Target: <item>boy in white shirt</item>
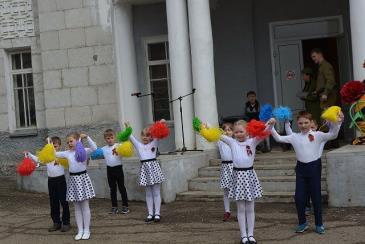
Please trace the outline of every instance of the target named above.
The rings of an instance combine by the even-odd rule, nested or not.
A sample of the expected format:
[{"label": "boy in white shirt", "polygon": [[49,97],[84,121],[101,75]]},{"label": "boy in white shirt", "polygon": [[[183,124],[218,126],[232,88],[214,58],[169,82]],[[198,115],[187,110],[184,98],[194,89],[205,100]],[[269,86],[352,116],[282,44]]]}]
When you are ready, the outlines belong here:
[{"label": "boy in white shirt", "polygon": [[116,151],[117,143],[115,143],[115,132],[111,129],[107,129],[104,133],[104,138],[107,144],[107,145],[101,148],[107,165],[107,173],[108,183],[110,188],[110,192],[112,204],[112,208],[111,213],[114,214],[119,213],[118,207],[117,196],[117,185],[121,194],[123,205],[121,211],[121,213],[125,214],[129,213],[127,192],[124,183],[124,175],[122,163],[121,158]]},{"label": "boy in white shirt", "polygon": [[280,136],[273,127],[272,131],[272,135],[277,142],[290,143],[293,147],[295,151],[297,160],[296,173],[296,181],[295,200],[299,223],[296,229],[296,233],[301,233],[308,229],[308,224],[306,220],[305,211],[306,204],[308,197],[308,192],[313,203],[315,219],[315,231],[320,234],[324,234],[325,230],[322,222],[321,197],[321,170],[322,172],[321,158],[323,150],[323,145],[328,141],[337,138],[343,119],[343,114],[339,113],[338,123],[332,124],[328,133],[324,133],[319,131],[311,131],[311,125],[312,117],[310,113],[303,111],[298,114],[297,119],[298,127],[301,133],[295,133],[285,136]]}]

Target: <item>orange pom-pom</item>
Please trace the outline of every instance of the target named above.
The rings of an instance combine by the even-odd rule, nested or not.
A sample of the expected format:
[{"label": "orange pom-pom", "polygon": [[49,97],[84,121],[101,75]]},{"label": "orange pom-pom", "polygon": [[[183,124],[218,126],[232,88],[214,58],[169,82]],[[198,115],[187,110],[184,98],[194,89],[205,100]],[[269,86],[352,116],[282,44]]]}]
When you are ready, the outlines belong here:
[{"label": "orange pom-pom", "polygon": [[30,158],[24,158],[22,162],[18,165],[17,170],[18,173],[22,176],[27,176],[31,175],[34,170],[35,170],[36,166],[32,161]]},{"label": "orange pom-pom", "polygon": [[260,139],[263,139],[269,136],[271,132],[266,130],[266,126],[264,122],[255,120],[254,119],[247,123],[246,130],[249,136],[252,137],[256,137]]},{"label": "orange pom-pom", "polygon": [[166,123],[165,122],[157,121],[149,128],[149,131],[152,137],[158,139],[162,139],[168,136],[169,136],[170,131]]}]

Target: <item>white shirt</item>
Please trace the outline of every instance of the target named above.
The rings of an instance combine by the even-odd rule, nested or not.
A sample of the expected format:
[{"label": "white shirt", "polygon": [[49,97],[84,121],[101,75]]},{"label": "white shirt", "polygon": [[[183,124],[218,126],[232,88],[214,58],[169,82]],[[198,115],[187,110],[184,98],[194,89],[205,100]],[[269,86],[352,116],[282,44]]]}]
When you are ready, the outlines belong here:
[{"label": "white shirt", "polygon": [[139,156],[140,160],[142,160],[155,159],[156,157],[158,144],[158,140],[157,139],[153,139],[153,141],[147,144],[144,144],[140,142],[132,135],[131,134],[130,139],[136,150]]},{"label": "white shirt", "polygon": [[256,146],[262,141],[255,138],[251,138],[247,139],[243,142],[240,142],[235,139],[232,138],[224,135],[222,135],[220,139],[230,147],[232,153],[231,154],[232,156],[233,166],[237,168],[248,168],[253,166],[254,158],[255,156]]},{"label": "white shirt", "polygon": [[[76,173],[81,172],[86,170],[87,162],[87,160],[83,162],[78,162],[76,161],[75,152],[74,150],[68,150],[66,151],[56,152],[56,157],[62,158],[66,158],[68,160],[69,166],[69,172],[72,173]],[[88,144],[89,144],[91,148],[85,148],[87,154],[87,158],[89,157],[91,153],[97,149],[97,146],[93,140],[89,137],[87,137]]]},{"label": "white shirt", "polygon": [[232,161],[232,153],[231,149],[228,144],[225,143],[221,141],[218,141],[217,143],[220,154],[220,156],[223,162],[224,161]]},{"label": "white shirt", "polygon": [[[64,167],[60,164],[54,161],[46,164],[47,168],[47,173],[48,177],[58,177],[64,175]],[[30,153],[27,154],[34,162],[39,163],[38,157]]]},{"label": "white shirt", "polygon": [[[296,155],[297,160],[303,163],[308,163],[316,160],[320,158],[322,154],[324,145],[328,140],[332,140],[337,137],[342,123],[334,124],[330,127],[329,133],[325,133],[318,131],[310,131],[306,133],[295,133],[285,136],[280,136],[276,131],[274,127],[272,130],[272,134],[274,138],[277,142],[288,143],[292,144]],[[313,135],[313,140],[310,142],[309,135]]]},{"label": "white shirt", "polygon": [[115,143],[115,144],[111,146],[107,145],[101,148],[102,149],[105,160],[107,166],[113,167],[122,165],[121,157],[117,155],[116,148],[119,144]]}]

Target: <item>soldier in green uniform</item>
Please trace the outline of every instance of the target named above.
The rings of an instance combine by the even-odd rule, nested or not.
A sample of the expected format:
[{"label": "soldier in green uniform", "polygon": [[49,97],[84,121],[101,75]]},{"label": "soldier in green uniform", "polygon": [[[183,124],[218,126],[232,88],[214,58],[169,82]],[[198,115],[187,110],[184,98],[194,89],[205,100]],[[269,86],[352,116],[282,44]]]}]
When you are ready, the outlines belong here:
[{"label": "soldier in green uniform", "polygon": [[322,110],[323,110],[329,107],[337,104],[337,86],[335,78],[335,73],[332,65],[323,58],[323,53],[320,49],[316,48],[311,51],[311,57],[314,62],[319,65],[318,70],[317,79],[317,84],[315,93],[319,95],[320,101],[320,106]]},{"label": "soldier in green uniform", "polygon": [[317,94],[315,92],[317,87],[317,83],[315,79],[314,80],[314,75],[312,69],[308,67],[305,67],[302,71],[303,80],[305,81],[305,85],[300,96],[301,99],[305,101],[305,107],[306,111],[312,114],[314,120],[318,123],[320,123],[320,119],[321,111],[319,98]]}]

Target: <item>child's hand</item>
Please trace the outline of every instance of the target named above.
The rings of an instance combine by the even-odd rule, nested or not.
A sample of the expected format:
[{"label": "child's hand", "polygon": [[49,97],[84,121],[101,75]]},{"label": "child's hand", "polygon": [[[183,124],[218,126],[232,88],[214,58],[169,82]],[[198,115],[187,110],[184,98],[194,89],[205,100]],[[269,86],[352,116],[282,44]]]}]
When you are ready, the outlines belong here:
[{"label": "child's hand", "polygon": [[272,118],[268,120],[267,125],[271,125],[269,126],[274,125],[275,125],[276,121],[276,119],[274,118]]},{"label": "child's hand", "polygon": [[342,111],[340,111],[338,118],[338,122],[340,122],[344,121],[344,115]]},{"label": "child's hand", "polygon": [[87,134],[81,133],[80,136],[81,139],[84,139],[88,137]]},{"label": "child's hand", "polygon": [[129,122],[128,121],[124,123],[125,128],[131,127]]},{"label": "child's hand", "polygon": [[28,157],[29,151],[23,151],[23,154],[27,157]]},{"label": "child's hand", "polygon": [[166,123],[166,120],[165,119],[161,119],[160,122],[165,123]]},{"label": "child's hand", "polygon": [[209,128],[208,127],[207,123],[203,123],[202,122],[201,127],[207,129],[205,128]]}]

